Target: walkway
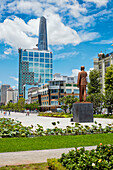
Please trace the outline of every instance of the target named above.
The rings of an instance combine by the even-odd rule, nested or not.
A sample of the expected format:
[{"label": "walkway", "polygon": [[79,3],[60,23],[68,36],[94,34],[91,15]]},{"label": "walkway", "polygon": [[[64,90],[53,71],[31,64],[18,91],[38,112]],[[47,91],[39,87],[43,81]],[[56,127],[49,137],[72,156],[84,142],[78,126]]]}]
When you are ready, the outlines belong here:
[{"label": "walkway", "polygon": [[[28,151],[14,152],[10,152],[0,153],[0,167],[8,165],[19,165],[23,164],[38,163],[47,162],[47,159],[50,158],[60,158],[62,154],[63,153],[67,153],[71,150],[76,149],[74,148],[66,148],[62,149],[58,149],[42,150]],[[95,146],[88,146],[90,147],[85,147],[86,151],[87,150],[95,149],[97,147]],[[80,148],[79,146],[78,149]]]}]

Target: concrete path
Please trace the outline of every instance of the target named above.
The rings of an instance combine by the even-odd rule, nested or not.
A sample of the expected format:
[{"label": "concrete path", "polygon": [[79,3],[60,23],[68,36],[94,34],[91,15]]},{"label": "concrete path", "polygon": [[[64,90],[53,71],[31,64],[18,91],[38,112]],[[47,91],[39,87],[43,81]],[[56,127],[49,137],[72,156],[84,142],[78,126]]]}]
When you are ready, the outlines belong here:
[{"label": "concrete path", "polygon": [[[50,158],[60,158],[62,154],[63,153],[67,153],[71,150],[73,150],[76,148],[65,148],[61,149],[56,149],[42,150],[28,151],[14,152],[10,152],[0,153],[0,167],[8,165],[19,165],[23,164],[38,163],[47,162],[47,159]],[[96,146],[88,146],[90,147],[85,147],[86,150],[96,149]],[[80,148],[79,146],[78,149]]]}]

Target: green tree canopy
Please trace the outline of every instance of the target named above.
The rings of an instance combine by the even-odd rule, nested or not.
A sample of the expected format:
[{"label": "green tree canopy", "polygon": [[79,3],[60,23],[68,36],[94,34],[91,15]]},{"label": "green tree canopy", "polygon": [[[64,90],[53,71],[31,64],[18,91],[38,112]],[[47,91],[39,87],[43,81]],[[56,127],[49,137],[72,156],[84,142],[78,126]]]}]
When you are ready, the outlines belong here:
[{"label": "green tree canopy", "polygon": [[88,92],[89,96],[91,94],[97,93],[100,93],[100,86],[101,88],[99,77],[99,71],[98,71],[94,69],[95,70],[90,71],[89,77],[90,81],[88,84]]},{"label": "green tree canopy", "polygon": [[61,108],[64,109],[65,113],[68,113],[66,111],[68,107],[71,115],[71,110],[74,102],[78,101],[78,99],[77,98],[73,98],[75,97],[73,96],[67,95],[69,96],[65,96],[59,99],[59,101],[61,104],[62,105]]},{"label": "green tree canopy", "polygon": [[105,92],[108,91],[113,91],[113,65],[111,65],[111,66],[107,68],[105,75]]},{"label": "green tree canopy", "polygon": [[101,93],[95,93],[93,94],[94,93],[90,94],[91,95],[87,96],[87,101],[91,101],[89,102],[93,103],[93,109],[94,113],[99,112],[99,110],[102,111],[104,99],[104,95]]}]

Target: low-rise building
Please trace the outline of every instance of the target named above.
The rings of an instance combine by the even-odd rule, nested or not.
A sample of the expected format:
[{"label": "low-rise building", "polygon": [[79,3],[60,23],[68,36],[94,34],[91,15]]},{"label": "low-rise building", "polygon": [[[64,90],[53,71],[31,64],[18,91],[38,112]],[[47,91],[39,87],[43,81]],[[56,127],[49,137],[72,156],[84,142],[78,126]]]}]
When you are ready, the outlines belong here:
[{"label": "low-rise building", "polygon": [[78,88],[76,83],[66,83],[66,81],[62,80],[51,80],[53,81],[49,81],[48,84],[42,86],[37,89],[29,90],[28,92],[28,96],[32,97],[31,98],[31,102],[37,101],[38,100],[41,106],[41,109],[42,111],[51,110],[55,111],[57,107],[58,108],[61,107],[60,103],[59,102],[59,98],[61,98],[68,95],[75,96],[73,97],[79,98],[79,88]]}]

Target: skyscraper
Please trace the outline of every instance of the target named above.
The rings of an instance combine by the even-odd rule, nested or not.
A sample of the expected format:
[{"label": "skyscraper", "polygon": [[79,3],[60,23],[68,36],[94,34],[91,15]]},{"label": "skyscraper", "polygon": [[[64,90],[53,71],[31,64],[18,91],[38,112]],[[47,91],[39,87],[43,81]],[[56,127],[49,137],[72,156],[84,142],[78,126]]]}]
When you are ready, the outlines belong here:
[{"label": "skyscraper", "polygon": [[40,19],[39,32],[38,46],[38,49],[41,50],[48,50],[47,39],[47,32],[46,23],[46,19],[42,16]]},{"label": "skyscraper", "polygon": [[23,86],[27,84],[27,85],[31,85],[31,87],[36,86],[34,85],[38,85],[40,86],[45,84],[49,82],[48,81],[52,80],[52,59],[52,52],[48,51],[47,40],[47,34],[46,23],[46,19],[43,17],[42,16],[40,20],[39,33],[39,40],[38,49],[23,49],[19,48],[19,85],[19,98],[22,97],[23,97]]}]

